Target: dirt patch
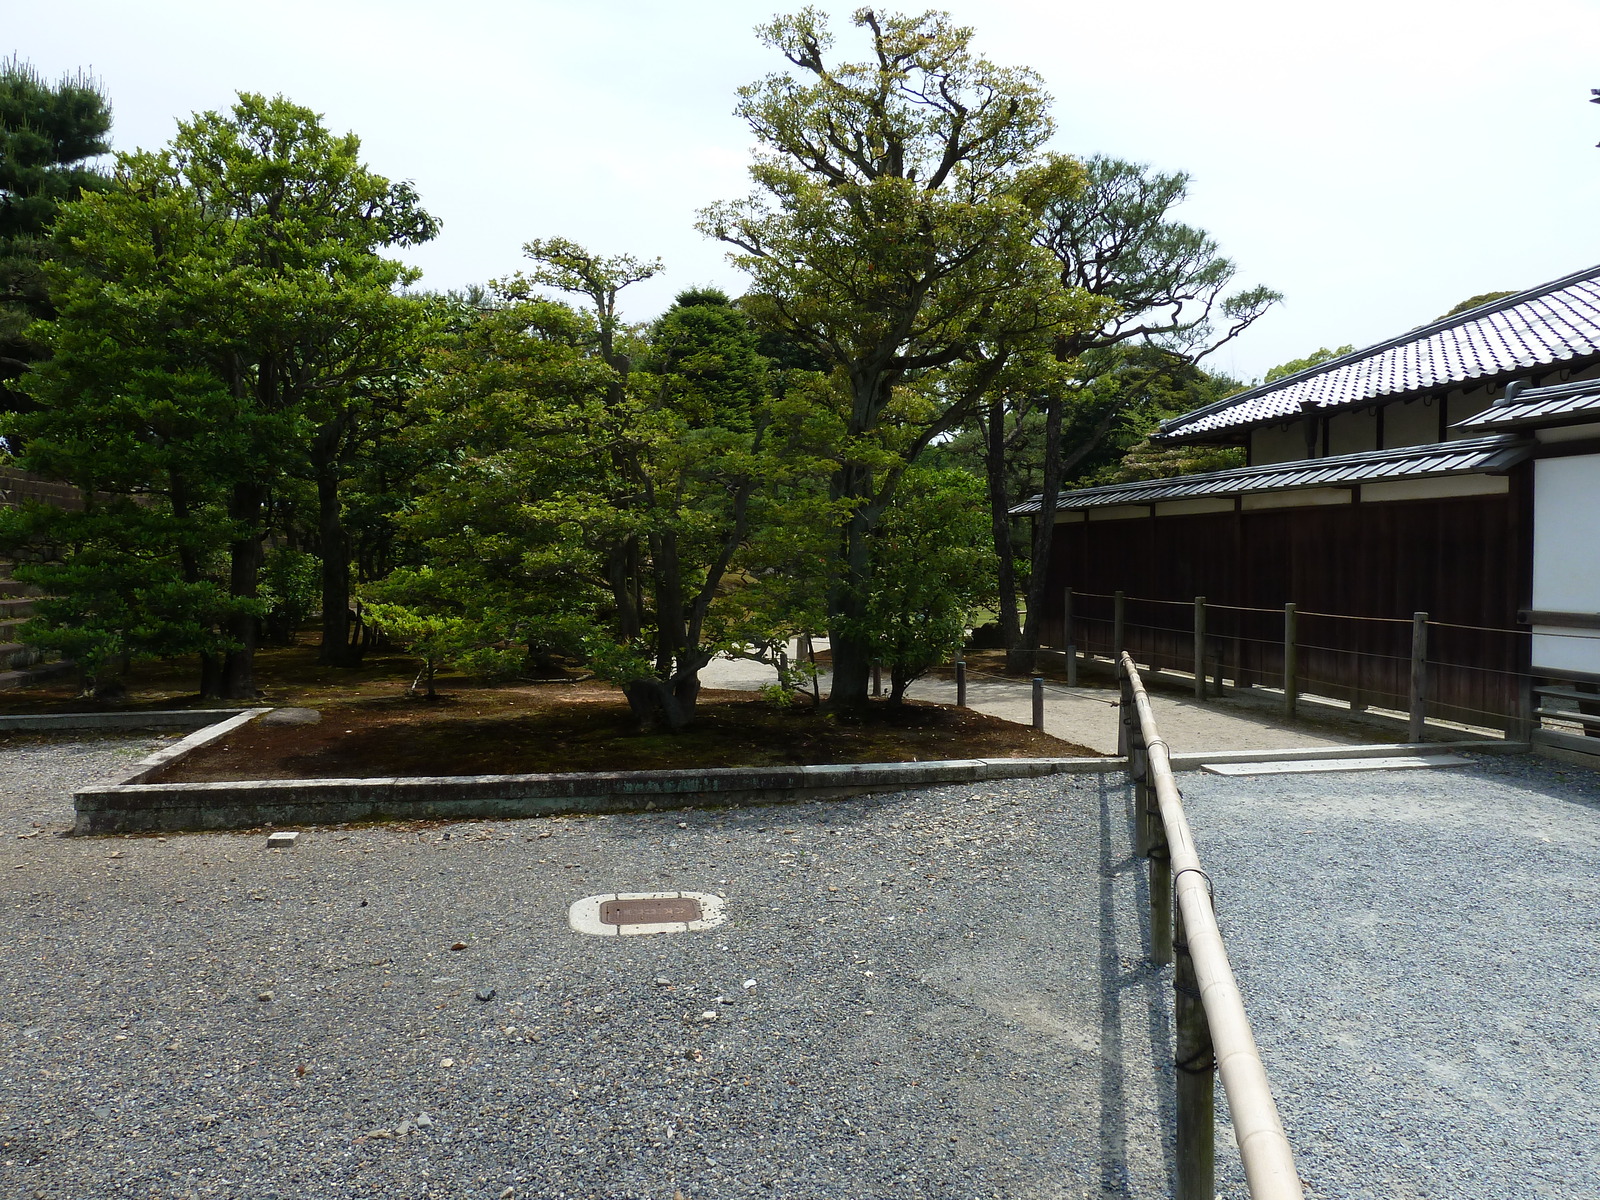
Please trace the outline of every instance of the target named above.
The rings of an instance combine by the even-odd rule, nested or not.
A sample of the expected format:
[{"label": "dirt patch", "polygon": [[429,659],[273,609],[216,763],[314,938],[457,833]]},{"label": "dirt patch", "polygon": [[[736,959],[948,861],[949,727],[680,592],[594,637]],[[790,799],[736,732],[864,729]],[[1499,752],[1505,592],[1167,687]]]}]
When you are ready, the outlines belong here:
[{"label": "dirt patch", "polygon": [[897,708],[874,703],[860,722],[844,722],[800,704],[783,710],[745,692],[703,692],[693,727],[679,734],[638,733],[625,701],[615,688],[594,681],[482,690],[431,702],[390,697],[324,706],[320,725],[268,728],[252,723],[212,747],[204,748],[152,782],[201,782],[252,779],[356,778],[763,766],[995,757],[1088,756],[1094,752],[1016,724],[974,712],[912,702]]}]

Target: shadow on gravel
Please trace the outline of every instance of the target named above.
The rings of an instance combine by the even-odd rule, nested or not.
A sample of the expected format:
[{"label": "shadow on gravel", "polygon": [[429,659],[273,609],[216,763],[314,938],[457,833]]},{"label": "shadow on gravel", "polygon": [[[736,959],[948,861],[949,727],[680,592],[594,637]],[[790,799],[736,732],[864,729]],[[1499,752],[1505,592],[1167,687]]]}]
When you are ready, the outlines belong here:
[{"label": "shadow on gravel", "polygon": [[[1117,774],[1100,776],[1099,799],[1100,834],[1099,893],[1101,1030],[1100,1129],[1100,1181],[1105,1194],[1129,1197],[1136,1195],[1128,1155],[1128,1109],[1136,1100],[1127,1072],[1123,1020],[1136,1024],[1137,1013],[1124,1013],[1125,1004],[1139,1005],[1147,1016],[1150,1055],[1162,1082],[1157,1107],[1161,1130],[1173,1128],[1170,1076],[1165,1067],[1170,1058],[1171,1034],[1164,992],[1165,972],[1150,963],[1148,878],[1141,858],[1131,851],[1135,835],[1128,788]],[[1125,963],[1119,938],[1117,880],[1132,871],[1132,894],[1139,931],[1136,962]],[[1164,1135],[1160,1140],[1165,1179],[1173,1179],[1172,1140]]]}]

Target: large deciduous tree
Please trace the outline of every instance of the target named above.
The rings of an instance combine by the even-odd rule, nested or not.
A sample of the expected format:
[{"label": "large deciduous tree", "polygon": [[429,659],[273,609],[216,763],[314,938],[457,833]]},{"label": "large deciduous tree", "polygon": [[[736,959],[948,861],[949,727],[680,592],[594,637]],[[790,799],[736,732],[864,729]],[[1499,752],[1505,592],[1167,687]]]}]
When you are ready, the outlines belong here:
[{"label": "large deciduous tree", "polygon": [[[438,229],[410,186],[377,176],[360,161],[357,137],[329,133],[315,113],[282,99],[243,93],[228,113],[205,113],[181,124],[175,140],[162,152],[119,155],[110,189],[61,207],[54,240],[64,262],[51,272],[58,319],[40,328],[53,357],[33,372],[27,390],[42,408],[17,422],[25,443],[24,464],[92,490],[111,490],[164,506],[179,523],[207,513],[203,527],[222,529],[221,571],[229,601],[220,632],[227,648],[217,670],[203,672],[202,690],[230,698],[251,698],[264,543],[272,527],[274,497],[291,474],[315,480],[321,509],[324,615],[342,629],[350,582],[338,524],[338,459],[349,429],[374,391],[390,388],[414,358],[422,308],[396,292],[417,273],[380,252],[426,240]],[[137,479],[108,459],[98,446],[112,438],[165,450],[162,468]]]},{"label": "large deciduous tree", "polygon": [[743,88],[738,111],[763,145],[750,171],[758,190],[747,200],[716,205],[702,213],[701,229],[735,247],[732,257],[754,279],[747,305],[757,318],[815,354],[831,369],[843,411],[829,488],[841,514],[828,581],[828,611],[834,675],[832,705],[845,712],[865,705],[873,648],[863,636],[871,594],[872,536],[908,464],[966,417],[982,386],[936,386],[923,376],[971,359],[994,359],[984,348],[1082,321],[1084,313],[1057,284],[1055,264],[1029,240],[1039,216],[1017,174],[1052,132],[1047,98],[1034,72],[998,67],[971,50],[971,32],[935,12],[909,18],[861,8],[853,20],[870,38],[866,62],[831,62],[832,39],[822,14],[808,8],[759,28],[761,39],[795,67]]}]

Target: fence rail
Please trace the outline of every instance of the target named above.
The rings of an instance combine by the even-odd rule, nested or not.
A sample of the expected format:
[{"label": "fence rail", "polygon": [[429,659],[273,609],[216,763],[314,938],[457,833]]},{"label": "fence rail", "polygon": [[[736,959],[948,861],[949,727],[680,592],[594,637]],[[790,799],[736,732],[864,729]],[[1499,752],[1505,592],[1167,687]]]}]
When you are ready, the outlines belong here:
[{"label": "fence rail", "polygon": [[1117,660],[1123,697],[1121,735],[1134,787],[1140,851],[1149,861],[1152,956],[1158,963],[1174,963],[1175,1015],[1175,1070],[1177,1109],[1175,1197],[1179,1200],[1211,1200],[1215,1193],[1215,1077],[1221,1077],[1252,1200],[1304,1200],[1290,1148],[1215,917],[1212,885],[1201,864],[1171,768],[1169,749],[1157,730],[1150,702],[1132,657],[1124,651]]},{"label": "fence rail", "polygon": [[1428,717],[1497,729],[1521,741],[1536,723],[1532,689],[1538,681],[1529,671],[1530,632],[1526,629],[1477,626],[1435,620],[1426,612],[1400,618],[1308,611],[1291,602],[1278,609],[1212,603],[1204,595],[1183,602],[1064,589],[1062,618],[1049,633],[1060,648],[1114,662],[1125,648],[1152,671],[1170,670],[1191,675],[1197,699],[1221,693],[1224,678],[1238,688],[1281,688],[1286,715],[1294,717],[1304,693],[1344,702],[1354,711],[1381,708],[1409,714],[1412,740],[1420,740]]}]

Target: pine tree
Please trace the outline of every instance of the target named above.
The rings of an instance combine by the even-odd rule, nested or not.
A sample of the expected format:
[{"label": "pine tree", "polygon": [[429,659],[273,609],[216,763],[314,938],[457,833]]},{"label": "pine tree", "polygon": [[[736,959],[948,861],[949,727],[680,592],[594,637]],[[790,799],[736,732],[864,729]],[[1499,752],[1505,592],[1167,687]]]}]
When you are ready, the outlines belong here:
[{"label": "pine tree", "polygon": [[108,151],[112,110],[97,81],[81,72],[50,84],[29,64],[14,57],[0,62],[0,412],[30,405],[11,383],[44,354],[43,348],[27,336],[27,327],[35,320],[53,316],[41,264],[47,253],[47,233],[60,204],[106,187],[107,176],[90,164]]}]

